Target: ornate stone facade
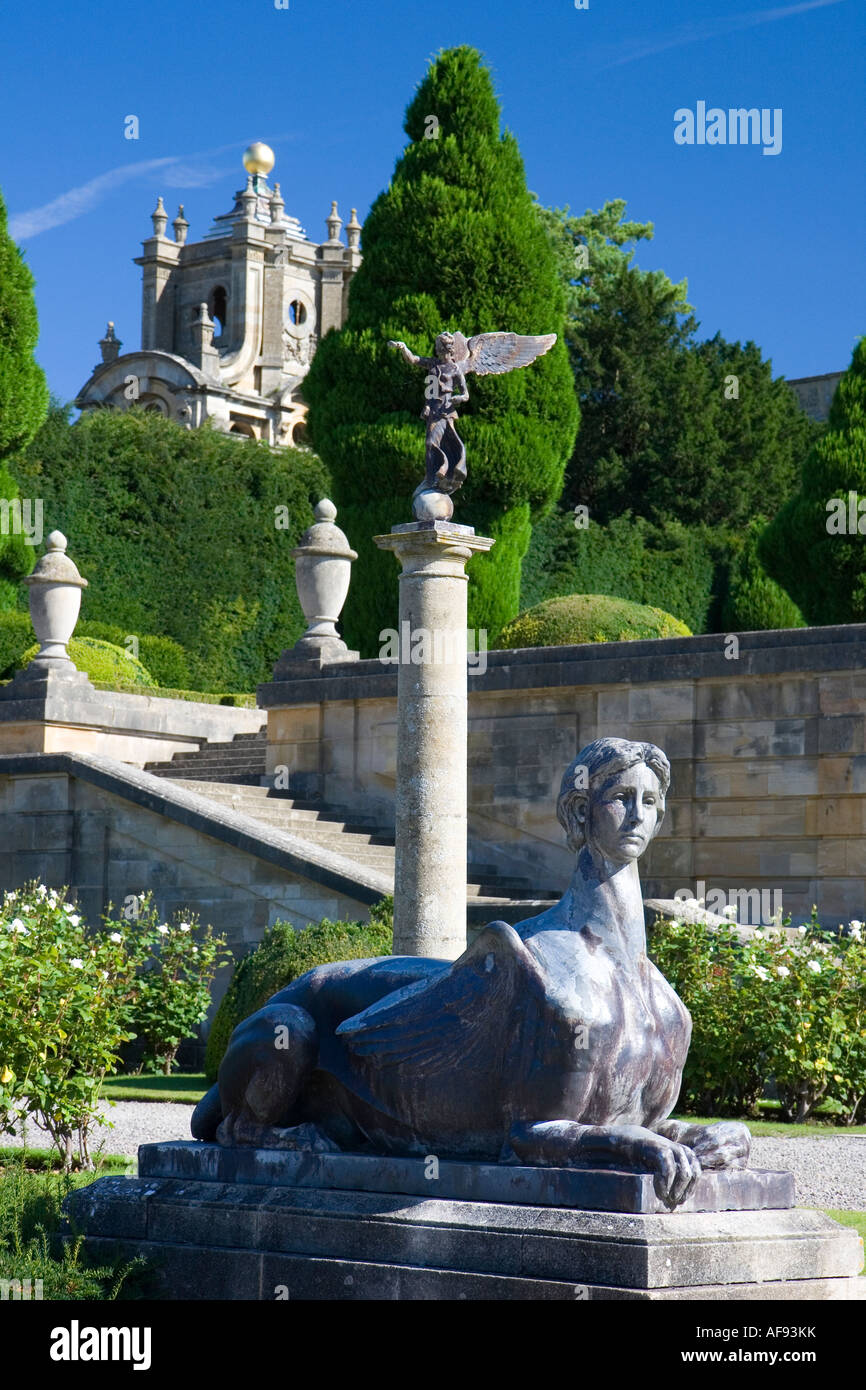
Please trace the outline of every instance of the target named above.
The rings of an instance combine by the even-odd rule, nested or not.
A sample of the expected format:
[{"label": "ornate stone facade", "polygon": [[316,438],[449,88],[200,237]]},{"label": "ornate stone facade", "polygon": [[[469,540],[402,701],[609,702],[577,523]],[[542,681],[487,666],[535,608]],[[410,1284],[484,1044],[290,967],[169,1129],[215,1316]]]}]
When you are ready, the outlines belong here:
[{"label": "ornate stone facade", "polygon": [[318,244],[308,238],[296,218],[286,215],[279,183],[267,184],[274,157],[267,146],[252,145],[243,156],[248,175],[245,188],[236,193],[232,210],[217,217],[208,233],[198,242],[187,242],[188,223],[182,205],[172,224],[173,236],[166,236],[168,216],[161,197],[152,215],[153,231],[135,262],[142,267],[142,349],[123,354],[112,322],[100,344],[102,359],[74,402],[81,410],[142,404],[193,428],[209,418],[221,430],[247,435],[277,446],[303,442],[306,408],[299,391],[321,336],[345,321],[350,280],[361,263],[360,226],[354,209],[346,227],[347,245],[340,238],[342,223],[335,201],[326,220],[328,239]]}]

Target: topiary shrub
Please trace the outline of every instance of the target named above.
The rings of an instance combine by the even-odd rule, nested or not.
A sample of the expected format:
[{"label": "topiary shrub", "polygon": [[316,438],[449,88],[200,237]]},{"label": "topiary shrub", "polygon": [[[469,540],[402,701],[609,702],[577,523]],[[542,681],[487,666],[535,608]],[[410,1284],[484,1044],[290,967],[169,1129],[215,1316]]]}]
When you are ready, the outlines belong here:
[{"label": "topiary shrub", "polygon": [[78,624],[76,630],[77,635],[96,638],[124,648],[128,651],[128,641],[131,636],[136,637],[138,644],[138,658],[151,674],[159,686],[169,689],[189,689],[191,684],[191,664],[189,654],[181,645],[170,638],[131,633],[118,626],[97,621],[82,620]]},{"label": "topiary shrub", "polygon": [[[138,662],[149,674],[153,682],[169,691],[188,691],[191,683],[189,654],[171,638],[143,636],[138,639],[139,647]],[[29,616],[23,611],[0,611],[0,679],[10,678],[31,659],[34,635]],[[80,619],[73,641],[94,639],[121,649],[128,656],[127,639],[131,634],[116,625]],[[134,686],[142,685],[141,672],[135,669],[129,678]],[[104,678],[123,685],[127,676],[112,676]],[[104,679],[87,672],[93,680]],[[233,697],[225,696],[226,703]]]},{"label": "topiary shrub", "polygon": [[495,539],[493,551],[472,563],[467,622],[492,636],[519,611],[520,562],[529,538],[530,520],[558,497],[580,416],[563,336],[564,295],[552,246],[534,206],[515,137],[500,128],[500,110],[490,74],[476,50],[460,45],[436,56],[408,106],[404,127],[409,138],[389,185],[374,202],[364,224],[364,260],[352,282],[347,323],[323,337],[304,385],[312,441],[333,474],[342,524],[359,555],[344,615],[344,636],[367,657],[379,651],[379,631],[397,625],[397,591],[394,558],[373,546],[372,537],[406,520],[412,491],[424,476],[423,376],[387,347],[387,339],[404,340],[416,353],[429,355],[438,332],[458,329],[468,336],[484,331],[509,330],[522,334],[558,333],[556,346],[527,369],[496,377],[472,376],[458,427],[469,457],[468,480],[458,499],[456,517]]},{"label": "topiary shrub", "polygon": [[751,522],[741,538],[730,565],[728,593],[722,611],[722,622],[725,630],[741,632],[805,627],[806,622],[799,608],[784,590],[766,573],[758,554],[758,542],[767,519],[758,517]]},{"label": "topiary shrub", "polygon": [[[89,637],[73,637],[68,646],[69,654],[76,667],[92,680],[107,683],[119,682],[144,689],[157,690],[156,684],[152,676],[142,663],[129,656],[125,650],[114,644]],[[38,654],[39,644],[34,644],[21,655],[17,669],[23,669]]]},{"label": "topiary shrub", "polygon": [[506,626],[495,645],[501,649],[540,646],[554,646],[601,642],[626,641],[691,635],[690,629],[678,619],[658,608],[634,603],[607,595],[571,595],[546,601],[525,612]]},{"label": "topiary shrub", "polygon": [[28,614],[19,611],[7,610],[0,612],[0,679],[11,678],[20,667],[22,655],[33,642],[33,630]]},{"label": "topiary shrub", "polygon": [[216,1012],[208,1035],[205,1062],[205,1076],[211,1085],[216,1079],[219,1066],[234,1028],[264,1005],[271,996],[311,969],[328,962],[381,957],[391,954],[393,938],[393,899],[389,895],[372,908],[369,923],[324,920],[299,932],[289,922],[278,922],[266,931],[259,945],[236,965],[230,984]]}]

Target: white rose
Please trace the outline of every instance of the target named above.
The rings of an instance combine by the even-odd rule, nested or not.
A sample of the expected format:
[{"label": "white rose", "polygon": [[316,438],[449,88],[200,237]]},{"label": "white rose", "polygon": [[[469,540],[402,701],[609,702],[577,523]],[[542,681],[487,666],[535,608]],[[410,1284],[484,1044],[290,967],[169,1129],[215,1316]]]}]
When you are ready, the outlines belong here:
[{"label": "white rose", "polygon": [[24,924],[20,918],[15,918],[12,922],[9,929],[16,932],[21,930],[24,926]]},{"label": "white rose", "polygon": [[735,921],[737,916],[738,908],[734,905],[729,905],[722,908],[721,915],[729,921]]},{"label": "white rose", "polygon": [[75,908],[74,904],[64,903],[63,905],[63,909],[66,913],[70,914],[74,912]]},{"label": "white rose", "polygon": [[787,977],[790,973],[789,968],[783,965],[776,967],[777,973],[780,977]]},{"label": "white rose", "polygon": [[164,924],[160,924],[157,928],[158,933],[163,934],[167,934],[169,930],[168,926]]},{"label": "white rose", "polygon": [[122,934],[115,932],[110,934],[109,940],[116,944],[120,944],[122,941]]},{"label": "white rose", "polygon": [[766,981],[768,977],[768,972],[766,968],[761,966],[753,966],[753,971],[762,981]]},{"label": "white rose", "polygon": [[107,980],[109,977],[109,972],[105,970],[101,972],[103,980]]},{"label": "white rose", "polygon": [[77,927],[80,924],[81,920],[80,916],[77,914],[73,914],[69,916],[69,922],[73,927]]},{"label": "white rose", "polygon": [[821,972],[821,967],[820,963],[814,960],[807,961],[807,967],[815,973],[817,974]]},{"label": "white rose", "polygon": [[179,928],[180,932],[188,933],[190,930],[190,925],[187,923],[180,923]]},{"label": "white rose", "polygon": [[75,957],[71,959],[69,963],[72,968],[79,969],[83,968],[83,959]]},{"label": "white rose", "polygon": [[800,925],[797,929],[800,934],[805,935],[807,930],[806,925]]}]

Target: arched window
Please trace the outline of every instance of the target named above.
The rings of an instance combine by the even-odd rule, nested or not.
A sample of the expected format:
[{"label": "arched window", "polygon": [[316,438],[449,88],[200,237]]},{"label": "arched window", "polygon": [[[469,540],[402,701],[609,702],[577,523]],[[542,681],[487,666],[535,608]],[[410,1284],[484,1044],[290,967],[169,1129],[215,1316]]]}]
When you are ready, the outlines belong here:
[{"label": "arched window", "polygon": [[224,286],[218,285],[211,292],[208,302],[208,311],[216,326],[214,337],[218,338],[224,333],[227,320],[227,292]]}]

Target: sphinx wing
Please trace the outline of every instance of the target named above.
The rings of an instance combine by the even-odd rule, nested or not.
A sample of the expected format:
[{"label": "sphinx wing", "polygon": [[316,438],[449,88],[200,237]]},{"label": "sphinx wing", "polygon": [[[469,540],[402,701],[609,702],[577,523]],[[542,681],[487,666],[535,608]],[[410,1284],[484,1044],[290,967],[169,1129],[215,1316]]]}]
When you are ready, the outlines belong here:
[{"label": "sphinx wing", "polygon": [[372,1060],[378,1068],[412,1064],[423,1067],[427,1076],[467,1065],[474,1056],[489,1057],[492,1048],[500,1050],[518,1016],[537,1015],[544,1011],[545,991],[543,972],[516,931],[502,921],[490,924],[451,968],[431,982],[423,980],[403,988],[342,1023],[335,1032],[354,1055]]},{"label": "sphinx wing", "polygon": [[478,374],[502,374],[530,364],[537,358],[549,351],[556,341],[557,334],[526,336],[508,332],[493,332],[476,335],[468,340],[468,357],[460,364],[463,371]]}]

